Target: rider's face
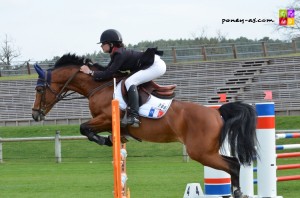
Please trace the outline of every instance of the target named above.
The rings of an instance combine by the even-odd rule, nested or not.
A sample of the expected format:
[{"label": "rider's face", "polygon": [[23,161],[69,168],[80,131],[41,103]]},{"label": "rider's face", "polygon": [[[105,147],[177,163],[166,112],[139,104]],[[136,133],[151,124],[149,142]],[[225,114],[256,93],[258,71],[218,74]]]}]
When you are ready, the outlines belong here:
[{"label": "rider's face", "polygon": [[108,53],[110,50],[110,44],[108,43],[102,43],[101,46],[104,53]]}]

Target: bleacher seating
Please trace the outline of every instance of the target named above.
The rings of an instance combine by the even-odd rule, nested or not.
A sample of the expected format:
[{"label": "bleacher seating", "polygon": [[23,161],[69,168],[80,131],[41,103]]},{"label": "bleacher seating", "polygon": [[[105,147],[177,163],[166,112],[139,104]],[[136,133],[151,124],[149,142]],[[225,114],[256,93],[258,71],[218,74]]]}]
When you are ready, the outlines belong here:
[{"label": "bleacher seating", "polygon": [[[227,101],[235,101],[239,100],[250,103],[260,102],[264,101],[264,91],[270,90],[273,91],[273,100],[278,114],[296,114],[300,113],[300,110],[297,98],[293,92],[300,92],[300,57],[284,57],[282,58],[269,58],[239,61],[226,61],[203,63],[194,64],[194,69],[191,68],[191,65],[169,65],[167,75],[160,80],[166,84],[169,83],[174,83],[178,85],[177,98],[181,100],[186,100],[204,104],[214,104],[219,103],[220,98],[218,94],[225,93],[227,94]],[[182,67],[183,69],[178,69]]]},{"label": "bleacher seating", "polygon": [[[16,122],[20,123],[32,123],[31,113],[31,109],[35,98],[35,88],[36,80],[23,80],[21,81],[17,80],[15,81],[0,81],[0,119],[0,125],[15,125]],[[84,118],[91,117],[89,111],[88,106],[87,99],[78,99],[80,100],[61,101],[54,106],[52,110],[47,116],[47,119],[51,122],[54,120],[66,120],[66,118],[70,119],[81,120]],[[74,93],[74,97],[76,97]]]},{"label": "bleacher seating", "polygon": [[[275,109],[277,114],[292,115],[300,113],[300,102],[299,98],[300,94],[300,57],[269,58],[253,60],[244,60],[194,63],[182,64],[169,64],[165,75],[155,81],[161,85],[172,84],[177,84],[176,99],[186,101],[195,102],[201,104],[215,104],[219,102],[219,93],[227,93],[227,101],[234,101],[238,100],[250,103],[260,102],[264,101],[264,91],[271,90],[273,93],[273,100],[275,103]],[[35,95],[35,88],[36,80],[13,81],[0,81],[0,126],[17,125],[36,124],[31,117],[31,110]],[[47,121],[43,123],[75,123],[87,121],[91,116],[89,111],[87,99],[76,99],[78,100],[59,101],[47,116]]]}]

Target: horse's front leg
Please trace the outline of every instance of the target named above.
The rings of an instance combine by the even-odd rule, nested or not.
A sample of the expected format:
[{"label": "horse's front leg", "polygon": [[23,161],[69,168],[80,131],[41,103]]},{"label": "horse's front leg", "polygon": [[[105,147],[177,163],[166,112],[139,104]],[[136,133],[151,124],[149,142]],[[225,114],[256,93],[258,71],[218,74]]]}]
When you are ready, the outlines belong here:
[{"label": "horse's front leg", "polygon": [[105,137],[97,135],[97,133],[108,131],[111,131],[112,124],[110,119],[105,118],[105,116],[98,116],[80,125],[80,131],[82,135],[87,136],[89,140],[95,142],[100,145],[103,145],[112,146],[112,142],[110,137]]}]

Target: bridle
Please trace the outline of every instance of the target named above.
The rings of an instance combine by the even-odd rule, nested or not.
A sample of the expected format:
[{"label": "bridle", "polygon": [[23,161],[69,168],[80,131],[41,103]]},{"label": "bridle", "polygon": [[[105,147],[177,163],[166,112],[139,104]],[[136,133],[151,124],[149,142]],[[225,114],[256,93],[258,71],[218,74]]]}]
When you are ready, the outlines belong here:
[{"label": "bridle", "polygon": [[[77,99],[88,98],[95,94],[97,92],[105,88],[113,85],[113,81],[109,81],[89,91],[86,97],[85,96],[68,98],[67,97],[77,92],[74,92],[68,93],[68,90],[65,90],[66,88],[75,77],[80,71],[81,70],[78,70],[70,76],[68,80],[65,83],[60,91],[58,92],[51,87],[51,80],[49,80],[49,79],[51,75],[51,71],[49,70],[45,71],[45,78],[38,78],[38,85],[36,86],[36,90],[38,94],[41,94],[41,101],[40,99],[39,109],[33,108],[32,107],[32,111],[35,111],[44,116],[45,116],[45,112],[47,108],[51,107],[61,100],[70,100]],[[49,89],[52,94],[55,95],[55,99],[49,104],[47,105],[45,104],[46,98],[46,90]],[[122,80],[123,79],[117,79],[117,83]],[[40,90],[39,87],[43,87]]]},{"label": "bridle", "polygon": [[[44,116],[46,116],[45,112],[47,108],[54,106],[56,103],[62,100],[70,100],[77,99],[88,98],[95,94],[97,92],[105,88],[113,85],[113,81],[109,81],[95,88],[90,91],[89,92],[86,97],[84,96],[68,98],[67,97],[77,92],[74,91],[68,94],[68,90],[65,90],[70,83],[75,77],[79,72],[81,70],[78,70],[70,76],[68,80],[65,83],[61,90],[58,92],[54,89],[51,86],[51,82],[50,78],[51,74],[51,70],[47,70],[46,72],[45,70],[45,78],[38,78],[38,82],[36,87],[35,89],[39,95],[40,94],[41,94],[41,98],[39,108],[37,109],[32,107],[32,111],[36,111],[40,114]],[[46,98],[46,90],[49,89],[52,94],[55,95],[55,99],[48,105],[45,104]],[[117,82],[118,82],[122,79],[118,79]],[[42,87],[42,89],[38,88]]]},{"label": "bridle", "polygon": [[[38,94],[41,94],[41,98],[39,108],[40,109],[32,108],[33,111],[37,111],[40,114],[44,116],[45,116],[45,112],[47,108],[54,106],[58,101],[63,100],[68,100],[86,98],[83,96],[81,97],[65,98],[77,92],[74,92],[68,93],[68,90],[65,90],[66,88],[79,72],[81,70],[78,70],[70,76],[68,80],[65,83],[60,91],[58,92],[51,87],[51,80],[49,80],[48,76],[51,76],[51,73],[48,73],[52,71],[45,71],[45,78],[40,78],[38,79],[38,83],[36,87],[36,90]],[[46,90],[49,89],[51,93],[55,95],[55,99],[49,104],[47,105],[45,104],[46,98]],[[42,87],[42,89],[39,89],[39,87]]]}]

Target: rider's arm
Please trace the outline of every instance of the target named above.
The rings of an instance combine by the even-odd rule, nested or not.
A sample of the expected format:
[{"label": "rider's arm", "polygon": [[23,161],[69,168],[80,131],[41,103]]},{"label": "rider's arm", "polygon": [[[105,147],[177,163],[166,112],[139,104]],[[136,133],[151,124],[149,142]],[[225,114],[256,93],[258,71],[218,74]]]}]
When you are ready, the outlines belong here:
[{"label": "rider's arm", "polygon": [[94,71],[93,75],[94,79],[98,81],[105,80],[112,78],[115,73],[118,72],[120,68],[124,62],[122,55],[123,54],[117,53],[115,53],[111,61],[108,65],[107,69],[104,71]]}]

